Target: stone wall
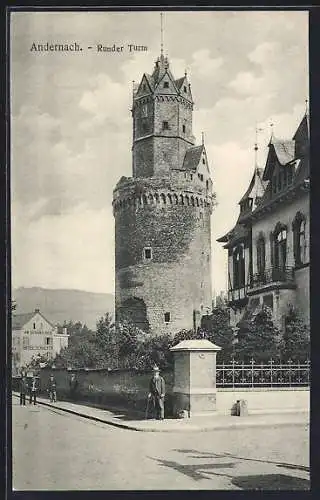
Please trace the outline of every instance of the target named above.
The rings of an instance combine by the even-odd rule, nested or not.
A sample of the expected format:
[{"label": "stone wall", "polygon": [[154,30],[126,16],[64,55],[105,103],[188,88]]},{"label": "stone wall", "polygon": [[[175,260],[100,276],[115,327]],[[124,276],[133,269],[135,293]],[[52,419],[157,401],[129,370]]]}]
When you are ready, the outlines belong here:
[{"label": "stone wall", "polygon": [[[110,371],[109,370],[76,370],[76,375],[79,382],[78,400],[94,404],[98,404],[107,407],[114,407],[125,408],[137,411],[143,416],[146,408],[146,401],[151,373],[147,372],[138,372],[131,370],[118,370]],[[247,400],[249,413],[264,413],[282,411],[308,411],[310,404],[310,390],[306,387],[297,388],[264,388],[232,389],[218,388],[216,400],[217,412],[229,415],[235,402],[240,399]],[[54,373],[57,383],[57,391],[58,399],[68,399],[70,372],[56,369]],[[166,382],[166,417],[172,416],[173,402],[172,398],[173,384],[173,371],[161,372]],[[51,371],[47,369],[40,370],[41,392],[45,395],[48,382]],[[18,390],[18,384],[13,384],[13,390]]]},{"label": "stone wall", "polygon": [[[212,297],[211,292],[211,232],[210,218],[212,209],[210,197],[206,196],[202,186],[201,192],[175,190],[175,184],[171,181],[161,189],[150,181],[144,186],[142,181],[132,179],[116,190],[114,198],[115,236],[116,297],[115,302],[117,319],[126,314],[130,302],[141,306],[139,317],[145,308],[147,317],[145,322],[149,324],[151,333],[175,333],[180,330],[193,328],[194,311],[198,311],[199,315],[207,313],[211,308]],[[151,258],[147,259],[144,253],[145,249],[151,249]],[[170,313],[170,320],[165,322],[165,313]],[[128,311],[132,320],[132,312]]]}]

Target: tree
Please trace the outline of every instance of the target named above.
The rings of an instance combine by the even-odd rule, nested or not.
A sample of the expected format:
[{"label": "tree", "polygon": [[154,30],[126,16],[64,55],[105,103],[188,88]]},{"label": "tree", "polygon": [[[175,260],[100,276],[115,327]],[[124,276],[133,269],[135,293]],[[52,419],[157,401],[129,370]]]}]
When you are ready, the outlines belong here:
[{"label": "tree", "polygon": [[250,359],[260,362],[268,362],[271,358],[276,359],[280,357],[281,351],[281,334],[279,330],[273,323],[271,310],[267,307],[263,307],[262,310],[250,321],[239,323],[238,341],[235,345],[235,354],[238,359],[249,363]]},{"label": "tree", "polygon": [[290,359],[293,361],[305,361],[310,359],[310,327],[304,323],[298,311],[292,307],[291,307],[287,316],[285,319],[285,328],[281,348],[283,361],[287,361]]},{"label": "tree", "polygon": [[202,320],[201,328],[204,334],[207,339],[221,348],[221,350],[217,354],[217,362],[228,361],[231,359],[233,351],[233,345],[234,335],[230,323],[229,310],[223,306],[213,308],[212,315],[204,316]]}]

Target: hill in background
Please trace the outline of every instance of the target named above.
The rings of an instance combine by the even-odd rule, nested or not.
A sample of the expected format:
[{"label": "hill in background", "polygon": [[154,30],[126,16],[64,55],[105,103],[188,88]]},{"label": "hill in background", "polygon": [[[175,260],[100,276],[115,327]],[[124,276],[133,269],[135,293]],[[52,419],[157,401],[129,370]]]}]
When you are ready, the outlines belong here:
[{"label": "hill in background", "polygon": [[61,324],[66,320],[79,321],[86,324],[90,329],[95,329],[97,320],[107,312],[114,316],[114,295],[105,293],[96,293],[79,290],[65,289],[49,289],[38,287],[20,287],[12,291],[12,297],[17,303],[15,314],[31,312],[38,308],[43,315],[52,322]]}]

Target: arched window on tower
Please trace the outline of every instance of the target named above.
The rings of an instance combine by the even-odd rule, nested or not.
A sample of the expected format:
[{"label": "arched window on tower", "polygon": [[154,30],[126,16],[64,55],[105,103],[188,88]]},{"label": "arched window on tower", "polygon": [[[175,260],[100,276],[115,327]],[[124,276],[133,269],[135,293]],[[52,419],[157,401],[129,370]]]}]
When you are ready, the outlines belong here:
[{"label": "arched window on tower", "polygon": [[245,284],[245,269],[244,250],[242,245],[238,245],[240,246],[236,247],[233,253],[233,285],[234,289],[244,288]]},{"label": "arched window on tower", "polygon": [[307,244],[306,239],[306,218],[301,212],[297,212],[294,220],[292,225],[293,233],[293,243],[295,264],[297,268],[302,265],[306,262],[306,248]]}]

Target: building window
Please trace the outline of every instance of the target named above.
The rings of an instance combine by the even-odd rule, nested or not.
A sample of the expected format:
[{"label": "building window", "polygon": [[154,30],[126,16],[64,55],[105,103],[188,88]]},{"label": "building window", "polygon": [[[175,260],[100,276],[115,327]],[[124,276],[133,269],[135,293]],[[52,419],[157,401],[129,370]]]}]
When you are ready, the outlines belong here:
[{"label": "building window", "polygon": [[203,181],[204,177],[203,178],[203,174],[198,173],[198,176],[201,181]]},{"label": "building window", "polygon": [[187,87],[185,85],[184,87],[184,91],[186,94],[187,90]]},{"label": "building window", "polygon": [[193,180],[193,174],[190,174],[190,180]]},{"label": "building window", "polygon": [[146,104],[142,106],[141,112],[141,116],[143,117],[147,117],[148,115],[148,107]]},{"label": "building window", "polygon": [[146,91],[146,86],[147,85],[143,84],[142,89],[144,91]]},{"label": "building window", "polygon": [[245,283],[245,268],[244,253],[243,248],[244,247],[240,246],[234,250],[233,257],[233,284],[235,289],[242,288],[244,287]]},{"label": "building window", "polygon": [[166,312],[165,314],[164,312],[164,319],[165,323],[169,323],[170,321],[170,312]]},{"label": "building window", "polygon": [[183,123],[182,128],[183,133],[187,132],[186,131],[186,127]]},{"label": "building window", "polygon": [[46,337],[45,342],[46,345],[51,345],[51,338],[50,337]]},{"label": "building window", "polygon": [[152,249],[150,247],[146,247],[145,249],[144,247],[144,259],[147,260],[151,260],[152,258]]},{"label": "building window", "polygon": [[165,88],[169,88],[169,82],[167,81],[165,81],[163,87]]},{"label": "building window", "polygon": [[33,329],[36,329],[36,323],[33,323]]},{"label": "building window", "polygon": [[258,239],[257,244],[257,271],[259,275],[263,275],[265,271],[265,239],[262,234]]},{"label": "building window", "polygon": [[162,126],[163,130],[168,130],[169,129],[169,125],[168,121],[163,121],[163,128]]},{"label": "building window", "polygon": [[204,164],[206,163],[205,158],[202,159],[202,160],[203,165]]},{"label": "building window", "polygon": [[274,263],[276,268],[280,270],[285,270],[286,266],[287,246],[287,230],[285,226],[278,224],[275,231],[274,236]]},{"label": "building window", "polygon": [[300,211],[296,215],[292,225],[293,233],[294,252],[295,266],[301,266],[306,260],[306,220],[304,215]]},{"label": "building window", "polygon": [[143,132],[147,132],[148,130],[148,126],[146,122],[143,122],[142,125],[142,130]]},{"label": "building window", "polygon": [[23,348],[26,349],[29,345],[29,337],[23,337]]},{"label": "building window", "polygon": [[210,188],[209,187],[209,182],[210,181],[206,180],[206,189]]},{"label": "building window", "polygon": [[288,185],[292,183],[293,175],[293,170],[294,166],[293,168],[291,165],[286,168],[288,168],[288,172],[287,179]]}]

